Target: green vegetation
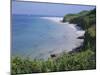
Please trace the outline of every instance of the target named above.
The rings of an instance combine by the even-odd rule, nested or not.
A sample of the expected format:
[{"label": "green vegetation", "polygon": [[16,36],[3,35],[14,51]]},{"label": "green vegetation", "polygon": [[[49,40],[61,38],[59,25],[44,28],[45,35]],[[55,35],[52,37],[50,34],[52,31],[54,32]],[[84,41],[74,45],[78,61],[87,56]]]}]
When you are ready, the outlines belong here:
[{"label": "green vegetation", "polygon": [[58,57],[54,58],[56,59],[50,58],[47,59],[49,60],[35,60],[37,59],[32,60],[27,58],[26,59],[18,57],[12,58],[11,65],[12,75],[20,74],[35,73],[48,72],[65,71],[69,71],[82,70],[95,69],[96,67],[96,9],[89,11],[84,11],[77,14],[73,14],[67,15],[64,17],[63,22],[69,21],[71,23],[79,24],[77,25],[79,26],[86,31],[85,36],[83,47],[80,51],[68,53],[63,53]]},{"label": "green vegetation", "polygon": [[83,52],[88,50],[88,49],[92,51],[93,51],[94,55],[92,56],[93,58],[91,59],[95,60],[91,63],[95,63],[96,61],[96,9],[94,9],[90,11],[84,11],[74,15],[78,15],[76,16],[69,15],[72,17],[68,20],[66,19],[68,18],[67,15],[65,16],[63,20],[64,22],[68,21],[68,22],[76,24],[86,31],[85,33],[85,37],[83,45],[83,48],[78,52]]},{"label": "green vegetation", "polygon": [[94,56],[94,53],[90,50],[88,50],[83,52],[77,53],[67,54],[65,53],[59,57],[54,60],[55,59],[50,58],[46,61],[41,60],[37,60],[23,59],[19,58],[21,57],[17,57],[13,59],[12,60],[12,75],[20,74],[31,73],[35,73],[48,72],[63,71],[70,71],[79,70],[94,69],[95,67],[95,63],[96,65],[95,61],[94,61],[92,56]]},{"label": "green vegetation", "polygon": [[78,16],[83,16],[89,12],[90,11],[83,11],[77,14],[69,14],[64,16],[63,21],[64,22],[68,22],[73,19],[80,17]]},{"label": "green vegetation", "polygon": [[83,11],[77,14],[75,14],[65,15],[65,16],[63,20],[63,22],[68,22],[76,24],[78,24],[78,27],[79,25],[82,29],[86,30],[91,26],[96,24],[96,9],[89,11]]},{"label": "green vegetation", "polygon": [[[91,50],[96,51],[95,49],[97,48],[95,48],[96,46],[95,46],[96,45],[96,9],[94,9],[90,11],[83,11],[77,14],[74,14],[74,16],[73,15],[70,15],[70,16],[69,15],[65,15],[65,17],[64,17],[63,22],[67,22],[67,21],[71,23],[77,24],[79,26],[87,32],[85,33],[85,39],[84,40],[86,40],[84,41],[84,47],[83,48],[84,48],[84,51],[85,49],[91,48]],[[71,17],[70,19],[69,17]],[[76,15],[76,16],[75,15]],[[68,16],[69,16],[69,17]],[[68,18],[68,19],[67,18]],[[69,20],[68,20],[69,19]]]}]

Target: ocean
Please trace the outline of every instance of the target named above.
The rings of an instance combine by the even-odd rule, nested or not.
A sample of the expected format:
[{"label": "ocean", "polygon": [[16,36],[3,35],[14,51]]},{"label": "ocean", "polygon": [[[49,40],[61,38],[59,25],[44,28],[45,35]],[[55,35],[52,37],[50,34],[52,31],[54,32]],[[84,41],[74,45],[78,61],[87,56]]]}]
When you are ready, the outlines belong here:
[{"label": "ocean", "polygon": [[48,16],[48,19],[41,17],[37,16],[21,15],[12,15],[12,48],[11,53],[12,51],[12,56],[18,56],[26,58],[27,57],[34,59],[47,59],[52,54],[58,54],[65,51],[68,52],[77,47],[81,45],[83,41],[82,39],[77,39],[77,37],[79,37],[78,33],[78,29],[74,27],[74,24],[64,23],[62,23],[55,21],[50,20]]}]

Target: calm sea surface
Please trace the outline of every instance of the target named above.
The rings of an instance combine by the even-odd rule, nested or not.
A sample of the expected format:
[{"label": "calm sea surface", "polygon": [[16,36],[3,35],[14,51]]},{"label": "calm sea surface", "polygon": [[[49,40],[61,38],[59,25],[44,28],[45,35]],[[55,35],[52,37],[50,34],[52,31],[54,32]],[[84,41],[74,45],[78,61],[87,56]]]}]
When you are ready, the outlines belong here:
[{"label": "calm sea surface", "polygon": [[64,51],[70,51],[74,48],[78,46],[79,46],[82,41],[83,40],[77,39],[78,35],[76,33],[76,29],[74,29],[69,25],[71,24],[67,24],[57,23],[56,22],[41,18],[41,17],[20,15],[13,15],[12,18],[12,56],[18,56],[25,57],[29,57],[34,59],[35,58],[44,58],[44,59],[49,57],[51,55],[49,54],[60,53]]}]

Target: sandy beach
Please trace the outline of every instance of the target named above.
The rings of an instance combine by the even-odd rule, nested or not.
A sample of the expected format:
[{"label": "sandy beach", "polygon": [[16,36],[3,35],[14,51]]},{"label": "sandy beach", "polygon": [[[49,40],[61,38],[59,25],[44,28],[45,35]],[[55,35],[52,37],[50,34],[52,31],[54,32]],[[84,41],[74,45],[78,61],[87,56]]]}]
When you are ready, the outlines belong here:
[{"label": "sandy beach", "polygon": [[64,17],[41,17],[41,18],[50,20],[57,23],[64,25],[70,24],[70,26],[71,28],[76,30],[76,34],[80,37],[80,36],[84,36],[85,32],[84,30],[79,30],[76,25],[78,24],[71,24],[68,22],[63,22],[65,23],[62,22],[63,18]]}]

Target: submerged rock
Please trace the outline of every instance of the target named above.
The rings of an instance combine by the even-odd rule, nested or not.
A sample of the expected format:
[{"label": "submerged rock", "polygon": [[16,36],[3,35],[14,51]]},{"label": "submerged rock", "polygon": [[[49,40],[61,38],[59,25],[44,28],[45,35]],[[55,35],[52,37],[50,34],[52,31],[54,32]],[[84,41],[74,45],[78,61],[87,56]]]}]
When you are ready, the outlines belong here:
[{"label": "submerged rock", "polygon": [[76,39],[84,39],[86,37],[83,36],[81,36]]},{"label": "submerged rock", "polygon": [[50,55],[52,58],[56,57],[56,54],[52,54]]}]

